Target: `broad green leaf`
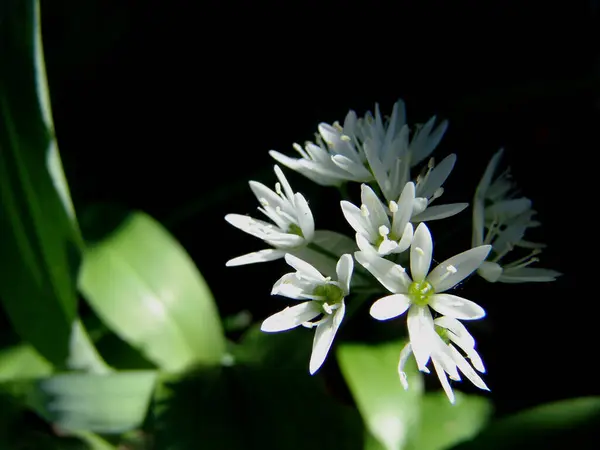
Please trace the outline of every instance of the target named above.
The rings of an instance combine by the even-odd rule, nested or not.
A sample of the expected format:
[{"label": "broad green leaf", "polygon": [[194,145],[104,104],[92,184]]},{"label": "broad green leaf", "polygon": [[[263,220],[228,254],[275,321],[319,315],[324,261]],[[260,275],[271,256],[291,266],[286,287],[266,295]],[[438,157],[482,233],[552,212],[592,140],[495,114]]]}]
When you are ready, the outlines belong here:
[{"label": "broad green leaf", "polygon": [[43,59],[38,2],[33,0],[5,0],[2,4],[0,31],[0,232],[2,243],[0,250],[0,298],[16,331],[49,361],[61,367],[68,356],[70,335],[76,314],[76,274],[80,258],[81,243],[54,135]]},{"label": "broad green leaf", "polygon": [[53,372],[53,366],[45,359],[31,346],[27,344],[23,344],[16,346],[7,348],[0,351],[0,382],[12,381],[21,379],[45,377]]},{"label": "broad green leaf", "polygon": [[420,401],[423,389],[423,384],[420,374],[411,360],[406,368],[410,388],[405,391],[401,384],[398,371],[399,354],[405,342],[397,341],[378,345],[343,344],[338,347],[337,356],[341,371],[356,402],[367,428],[386,450],[400,450],[413,438],[419,424],[420,412]]},{"label": "broad green leaf", "polygon": [[68,430],[90,431],[102,433],[119,433],[138,427],[145,418],[157,377],[157,371],[126,371],[100,375],[96,374],[68,373],[58,375],[42,380],[38,384],[38,401],[46,418],[62,428]]},{"label": "broad green leaf", "polygon": [[585,449],[597,449],[600,443],[598,432],[600,424],[600,396],[572,399],[546,404],[494,421],[477,436],[472,440],[453,448],[457,450],[473,450],[483,448],[493,450],[513,450],[517,448],[555,450],[568,448]]},{"label": "broad green leaf", "polygon": [[421,402],[421,421],[418,436],[406,448],[412,450],[441,450],[449,448],[458,443],[472,438],[485,426],[492,413],[492,407],[490,401],[483,397],[463,394],[455,391],[456,403],[452,405],[443,391],[423,395]]},{"label": "broad green leaf", "polygon": [[139,350],[146,358],[166,371],[180,371],[194,364],[219,364],[225,350],[225,341],[218,313],[210,290],[190,258],[177,241],[155,220],[143,213],[137,212],[131,214],[111,235],[101,242],[88,248],[85,254],[80,274],[79,285],[82,292],[99,317],[122,339]]}]

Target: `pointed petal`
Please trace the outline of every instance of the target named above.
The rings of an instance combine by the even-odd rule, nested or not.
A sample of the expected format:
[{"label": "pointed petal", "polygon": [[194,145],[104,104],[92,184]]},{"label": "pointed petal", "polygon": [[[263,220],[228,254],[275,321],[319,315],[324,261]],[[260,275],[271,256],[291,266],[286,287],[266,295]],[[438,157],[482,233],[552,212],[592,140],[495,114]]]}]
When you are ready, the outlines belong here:
[{"label": "pointed petal", "polygon": [[269,206],[274,208],[279,207],[287,209],[284,204],[283,199],[272,190],[263,184],[259,182],[251,180],[249,181],[249,185],[252,191],[259,202],[263,204],[263,199],[267,201]]},{"label": "pointed petal", "polygon": [[283,172],[279,166],[275,165],[274,168],[275,173],[280,183],[284,193],[286,197],[289,201],[293,203],[294,193],[288,181]]},{"label": "pointed petal", "polygon": [[503,268],[497,263],[488,261],[484,261],[481,265],[477,270],[477,273],[488,282],[494,282],[498,281],[501,276],[503,272]]},{"label": "pointed petal", "polygon": [[317,302],[312,301],[308,301],[292,307],[289,307],[271,316],[264,320],[261,326],[261,330],[265,332],[276,332],[283,331],[297,327],[303,323],[311,320],[318,316],[321,312]]},{"label": "pointed petal", "polygon": [[542,282],[548,282],[555,281],[556,278],[562,275],[562,273],[549,269],[539,268],[522,267],[514,270],[506,269],[500,277],[498,281],[506,283]]},{"label": "pointed petal", "polygon": [[243,265],[257,263],[266,262],[278,259],[283,258],[285,254],[285,251],[274,249],[265,249],[240,256],[232,259],[226,262],[226,266],[230,267]]},{"label": "pointed petal", "polygon": [[434,359],[433,362],[434,368],[437,375],[448,398],[451,404],[455,404],[455,396],[447,378],[446,374],[441,365]]},{"label": "pointed petal", "polygon": [[397,203],[397,211],[393,213],[393,217],[392,230],[397,236],[401,236],[412,215],[415,196],[415,184],[409,181],[404,187]]},{"label": "pointed petal", "polygon": [[437,293],[443,292],[453,287],[468,276],[479,267],[487,257],[491,249],[491,245],[483,245],[466,251],[445,260],[429,273],[427,279],[432,285]]},{"label": "pointed petal", "polygon": [[340,203],[343,214],[347,221],[354,230],[364,236],[369,238],[370,240],[375,238],[377,234],[377,230],[374,229],[370,222],[363,216],[360,208],[347,201],[341,201]]},{"label": "pointed petal", "polygon": [[351,178],[355,181],[368,182],[373,180],[373,176],[365,167],[362,163],[359,163],[343,155],[333,155],[331,158],[334,163],[341,169],[349,173],[349,178]]},{"label": "pointed petal", "polygon": [[309,371],[312,376],[322,365],[326,358],[337,331],[345,315],[345,305],[343,302],[340,307],[336,310],[330,320],[327,321],[318,325],[315,334],[309,367]]},{"label": "pointed petal", "polygon": [[388,320],[401,315],[410,307],[410,299],[407,295],[401,294],[394,294],[381,298],[374,302],[370,309],[370,315],[377,320]]},{"label": "pointed petal", "polygon": [[366,269],[387,289],[393,293],[408,293],[408,287],[412,281],[403,268],[390,261],[380,257],[375,252],[363,251],[365,250],[354,253],[356,260]]},{"label": "pointed petal", "polygon": [[413,230],[413,226],[410,222],[406,224],[403,234],[402,232],[402,237],[398,243],[398,245],[394,251],[394,253],[401,253],[408,249],[412,243],[414,235]]},{"label": "pointed petal", "polygon": [[420,223],[415,232],[411,243],[410,258],[410,263],[412,279],[415,281],[419,282],[424,280],[428,273],[432,257],[433,245],[431,235],[425,223]]},{"label": "pointed petal", "polygon": [[430,371],[425,367],[429,360],[434,344],[434,337],[438,337],[434,329],[433,319],[427,306],[422,306],[413,305],[409,308],[407,322],[410,341],[419,370],[427,373]]},{"label": "pointed petal", "polygon": [[403,348],[400,353],[398,368],[398,372],[400,377],[401,384],[406,391],[409,387],[406,372],[405,374],[404,368],[408,359],[412,353],[412,348],[409,342]]},{"label": "pointed petal", "polygon": [[306,200],[300,193],[296,193],[293,198],[296,209],[299,226],[302,231],[304,239],[308,242],[312,241],[314,236],[315,228],[314,218]]},{"label": "pointed petal", "polygon": [[502,148],[493,155],[488,164],[485,171],[483,176],[478,185],[476,191],[476,195],[481,195],[479,196],[485,197],[485,193],[489,187],[491,183],[493,176],[503,152]]},{"label": "pointed petal", "polygon": [[435,191],[441,187],[451,173],[456,162],[456,154],[450,154],[445,158],[432,170],[422,191],[417,194],[417,196],[422,197],[429,198],[434,195]]},{"label": "pointed petal", "polygon": [[315,268],[311,265],[305,261],[291,254],[288,253],[284,256],[287,263],[298,271],[302,276],[314,281],[321,282],[326,282],[325,277]]},{"label": "pointed petal", "polygon": [[449,346],[454,356],[454,360],[462,373],[464,373],[471,382],[480,389],[489,391],[489,389],[485,383],[466,360],[454,346],[450,345]]},{"label": "pointed petal", "polygon": [[345,295],[348,295],[350,291],[350,283],[352,275],[354,264],[353,257],[349,254],[344,254],[339,258],[336,268],[337,280],[341,285]]},{"label": "pointed petal", "polygon": [[474,302],[455,295],[447,294],[434,294],[430,299],[429,306],[439,313],[446,316],[463,320],[474,320],[483,318],[485,315],[485,310]]},{"label": "pointed petal", "polygon": [[391,227],[388,216],[382,203],[373,190],[367,184],[361,184],[361,202],[367,207],[369,214],[368,220],[378,229],[381,225],[385,225],[389,230]]},{"label": "pointed petal", "polygon": [[428,206],[424,211],[419,214],[413,215],[411,219],[414,222],[421,222],[426,221],[437,220],[450,217],[455,215],[459,213],[468,207],[468,203],[451,203],[453,204],[436,205],[432,206]]},{"label": "pointed petal", "polygon": [[312,294],[317,286],[321,285],[321,283],[301,277],[300,279],[296,273],[287,273],[278,280],[275,283],[271,291],[271,295],[279,295],[298,300],[302,299],[306,300],[306,296]]},{"label": "pointed petal", "polygon": [[457,320],[457,319],[445,316],[434,319],[435,324],[448,330],[452,332],[456,336],[462,340],[469,347],[475,347],[475,340],[462,323]]}]

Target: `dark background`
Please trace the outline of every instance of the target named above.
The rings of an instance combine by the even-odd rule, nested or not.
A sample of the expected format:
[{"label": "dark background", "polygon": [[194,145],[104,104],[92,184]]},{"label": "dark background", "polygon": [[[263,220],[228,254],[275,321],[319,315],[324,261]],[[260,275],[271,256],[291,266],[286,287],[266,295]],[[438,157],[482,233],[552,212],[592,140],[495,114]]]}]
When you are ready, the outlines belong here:
[{"label": "dark background", "polygon": [[[489,158],[500,146],[506,149],[505,158],[524,194],[531,198],[543,224],[533,237],[550,244],[539,265],[564,272],[564,276],[554,284],[488,285],[475,278],[464,294],[486,307],[489,318],[472,328],[487,366],[492,398],[501,414],[539,403],[598,392],[594,375],[594,284],[584,281],[578,253],[589,246],[584,229],[592,215],[577,207],[584,199],[593,206],[594,192],[588,190],[581,170],[593,162],[599,143],[596,131],[599,117],[598,55],[596,29],[598,2],[440,2],[240,2],[54,0],[42,2],[44,42],[55,123],[67,179],[87,239],[95,238],[99,224],[108,226],[114,209],[142,209],[165,224],[190,253],[213,290],[223,317],[248,308],[258,321],[281,307],[281,302],[269,298],[270,285],[287,269],[280,263],[225,269],[227,259],[262,248],[262,243],[229,226],[222,218],[228,213],[254,213],[257,205],[246,184],[252,178],[273,185],[271,148],[292,155],[291,143],[312,139],[318,122],[342,121],[349,108],[362,115],[378,101],[385,115],[399,97],[405,99],[409,123],[423,122],[435,113],[451,124],[436,156],[457,152],[458,163],[447,184],[447,201],[470,201]],[[292,186],[308,196],[319,228],[333,226],[340,217],[337,191],[321,189],[287,170]],[[363,338],[372,327],[365,312],[340,338]],[[468,229],[453,242],[459,252],[471,244]],[[328,359],[323,375],[337,377],[334,358]],[[442,260],[454,254],[451,246],[438,255]],[[445,229],[433,224],[434,238]]]}]

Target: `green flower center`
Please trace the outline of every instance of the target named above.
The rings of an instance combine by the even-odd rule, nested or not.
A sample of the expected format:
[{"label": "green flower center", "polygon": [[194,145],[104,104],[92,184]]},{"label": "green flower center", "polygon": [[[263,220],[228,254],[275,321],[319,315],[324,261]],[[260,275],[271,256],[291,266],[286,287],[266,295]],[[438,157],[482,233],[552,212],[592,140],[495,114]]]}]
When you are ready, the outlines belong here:
[{"label": "green flower center", "polygon": [[288,233],[297,235],[304,238],[304,236],[300,227],[297,225],[293,223],[291,224],[290,224],[287,231]]},{"label": "green flower center", "polygon": [[412,282],[408,289],[408,294],[411,298],[412,302],[413,303],[419,306],[423,306],[427,305],[432,294],[434,294],[433,286],[427,281],[425,280],[420,282]]},{"label": "green flower center", "polygon": [[337,305],[341,303],[344,297],[344,293],[341,288],[334,284],[324,284],[316,287],[313,292],[313,295],[318,296],[323,298],[318,300],[320,304],[324,314],[331,314],[332,310],[331,306]]}]

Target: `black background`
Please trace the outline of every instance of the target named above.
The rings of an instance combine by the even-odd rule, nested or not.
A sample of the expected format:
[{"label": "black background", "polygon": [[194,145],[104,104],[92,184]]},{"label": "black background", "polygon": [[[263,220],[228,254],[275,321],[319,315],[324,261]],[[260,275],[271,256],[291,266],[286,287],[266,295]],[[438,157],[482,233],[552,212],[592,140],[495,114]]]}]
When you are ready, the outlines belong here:
[{"label": "black background", "polygon": [[[500,146],[506,149],[505,158],[524,194],[531,198],[544,226],[534,236],[550,245],[540,265],[566,274],[554,284],[488,285],[474,278],[474,298],[489,311],[485,325],[472,324],[487,367],[491,395],[501,414],[546,401],[596,393],[594,369],[597,339],[592,337],[595,288],[583,279],[581,250],[593,245],[584,235],[593,217],[579,206],[585,200],[593,211],[594,192],[588,190],[581,170],[593,162],[598,146],[598,55],[596,41],[597,2],[442,2],[297,2],[85,1],[56,0],[42,2],[46,60],[56,128],[67,179],[86,237],[92,238],[100,218],[115,205],[145,211],[165,224],[187,249],[212,288],[223,316],[248,308],[258,320],[281,308],[281,302],[269,297],[270,286],[287,269],[277,263],[225,269],[225,260],[262,247],[259,241],[229,226],[222,218],[228,213],[254,213],[257,205],[246,184],[251,178],[273,185],[271,148],[292,155],[291,143],[312,139],[318,123],[342,120],[349,108],[362,115],[378,101],[385,115],[399,97],[405,100],[409,123],[426,121],[433,113],[450,121],[450,127],[436,154],[458,153],[457,165],[447,184],[447,201],[469,201],[490,157]],[[286,171],[293,186],[309,198],[319,229],[339,221],[338,192],[321,189],[296,174]],[[363,337],[370,324],[352,326],[341,338]],[[455,242],[457,252],[470,245],[469,230]],[[336,377],[335,361],[331,357],[322,372]],[[432,225],[433,233],[443,233],[443,226]],[[452,248],[436,258],[452,257]]]}]

